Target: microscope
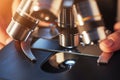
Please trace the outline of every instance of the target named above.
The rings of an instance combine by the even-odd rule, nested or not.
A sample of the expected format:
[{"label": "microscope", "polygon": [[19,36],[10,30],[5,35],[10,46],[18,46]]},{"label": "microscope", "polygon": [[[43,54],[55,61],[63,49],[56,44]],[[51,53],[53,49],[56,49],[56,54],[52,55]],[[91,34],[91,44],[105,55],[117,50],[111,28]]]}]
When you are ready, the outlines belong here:
[{"label": "microscope", "polygon": [[[67,67],[70,69],[76,62],[78,54],[79,55],[89,55],[87,54],[83,54],[78,48],[79,45],[82,45],[82,47],[98,44],[101,40],[105,39],[107,35],[103,20],[96,2],[95,0],[22,0],[16,11],[16,12],[12,18],[12,19],[7,29],[7,32],[11,38],[12,37],[15,41],[19,41],[20,43],[21,48],[25,55],[32,61],[37,61],[36,57],[34,55],[31,50],[31,44],[34,38],[34,32],[38,32],[37,31],[36,29],[40,29],[39,26],[39,24],[43,21],[49,23],[50,23],[50,34],[56,35],[58,36],[57,41],[58,39],[58,43],[62,48],[60,50],[52,49],[46,49],[46,50],[54,52],[55,54],[50,57],[49,61],[51,65],[58,68],[58,67],[63,68],[67,65]],[[42,50],[41,47],[40,50]]]}]

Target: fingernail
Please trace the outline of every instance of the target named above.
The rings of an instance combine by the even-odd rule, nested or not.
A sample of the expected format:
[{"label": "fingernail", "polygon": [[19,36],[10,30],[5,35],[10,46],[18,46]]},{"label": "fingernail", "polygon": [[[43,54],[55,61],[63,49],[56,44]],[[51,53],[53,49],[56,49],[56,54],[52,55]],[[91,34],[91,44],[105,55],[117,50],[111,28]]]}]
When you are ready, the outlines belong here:
[{"label": "fingernail", "polygon": [[99,57],[97,61],[98,64],[108,64],[109,61],[112,56],[113,53],[102,53]]},{"label": "fingernail", "polygon": [[101,56],[100,55],[97,61],[98,64],[108,64],[108,60],[107,59],[103,59],[105,58]]},{"label": "fingernail", "polygon": [[111,47],[114,43],[112,39],[107,39],[103,41],[102,41],[101,45],[105,46],[106,47]]}]

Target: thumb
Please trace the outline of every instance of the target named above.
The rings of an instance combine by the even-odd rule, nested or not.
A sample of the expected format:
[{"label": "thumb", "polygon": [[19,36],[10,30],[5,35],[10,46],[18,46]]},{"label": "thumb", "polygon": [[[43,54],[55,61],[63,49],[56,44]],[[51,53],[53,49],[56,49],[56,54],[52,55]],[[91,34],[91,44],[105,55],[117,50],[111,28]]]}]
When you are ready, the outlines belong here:
[{"label": "thumb", "polygon": [[99,45],[101,50],[103,51],[101,55],[99,57],[97,61],[97,63],[108,63],[108,62],[112,55],[114,51],[119,50],[120,48],[120,22],[117,22],[114,26],[114,28],[115,32],[109,35],[105,40],[101,41]]},{"label": "thumb", "polygon": [[113,52],[120,49],[120,30],[117,31],[109,35],[105,40],[101,41],[99,45],[101,50],[104,52]]},{"label": "thumb", "polygon": [[113,33],[108,36],[105,40],[101,41],[99,45],[101,50],[104,52],[99,56],[99,57],[97,61],[97,63],[108,63],[108,62],[112,55],[114,51],[116,51],[120,49],[120,31],[117,31]]}]

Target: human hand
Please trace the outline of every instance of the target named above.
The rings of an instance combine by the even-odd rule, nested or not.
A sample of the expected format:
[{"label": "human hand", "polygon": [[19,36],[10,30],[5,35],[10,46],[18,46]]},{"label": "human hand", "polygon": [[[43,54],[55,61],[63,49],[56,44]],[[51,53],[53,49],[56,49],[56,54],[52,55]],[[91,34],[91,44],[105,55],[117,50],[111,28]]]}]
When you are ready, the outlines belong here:
[{"label": "human hand", "polygon": [[[9,24],[11,20],[11,18],[15,13],[18,6],[21,0],[11,0],[7,1],[2,1],[0,4],[0,13],[1,11],[0,16],[0,49],[1,49],[6,45],[13,39],[11,38],[10,38],[6,32],[6,29]],[[39,24],[39,26],[45,27],[49,27],[50,25],[50,23],[47,23],[43,21],[40,21]],[[6,6],[7,4],[7,8]]]},{"label": "human hand", "polygon": [[7,0],[9,1],[3,0],[0,4],[0,49],[1,49],[6,45],[12,40],[8,35],[6,32],[6,29],[8,25],[10,22],[12,16],[16,9],[18,5],[21,0]]},{"label": "human hand", "polygon": [[120,22],[117,22],[114,26],[114,28],[115,32],[109,35],[105,40],[101,41],[99,45],[101,50],[103,51],[101,55],[99,57],[97,61],[97,63],[108,63],[110,58],[112,57],[113,53],[114,52],[120,49]]},{"label": "human hand", "polygon": [[7,21],[4,21],[9,19],[7,18],[1,19],[0,17],[0,49],[1,49],[11,41],[13,40],[8,36],[8,34],[6,32],[6,27],[8,24],[7,25]]}]

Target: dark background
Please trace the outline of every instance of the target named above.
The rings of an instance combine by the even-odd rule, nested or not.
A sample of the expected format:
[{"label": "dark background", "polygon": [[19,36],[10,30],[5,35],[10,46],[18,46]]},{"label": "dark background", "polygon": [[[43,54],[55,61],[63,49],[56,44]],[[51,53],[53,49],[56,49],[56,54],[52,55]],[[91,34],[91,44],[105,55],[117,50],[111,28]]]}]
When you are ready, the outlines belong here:
[{"label": "dark background", "polygon": [[113,30],[113,25],[115,24],[117,16],[117,0],[96,0],[98,4],[100,11],[103,17],[104,23],[105,21],[105,26],[111,30]]}]

